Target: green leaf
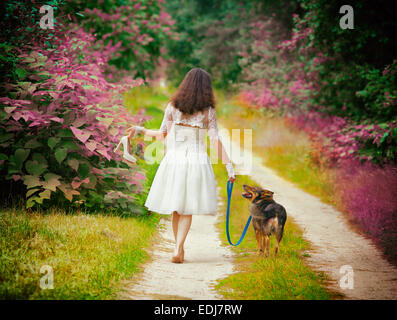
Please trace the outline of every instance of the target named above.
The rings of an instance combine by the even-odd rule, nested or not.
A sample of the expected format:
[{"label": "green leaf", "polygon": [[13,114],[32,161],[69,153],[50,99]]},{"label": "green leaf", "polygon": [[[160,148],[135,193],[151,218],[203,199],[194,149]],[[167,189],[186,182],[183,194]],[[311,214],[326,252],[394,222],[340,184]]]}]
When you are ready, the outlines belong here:
[{"label": "green leaf", "polygon": [[45,183],[44,181],[43,186],[44,188],[55,192],[57,187],[61,185],[61,183],[59,180],[61,177],[58,175],[51,173],[46,173],[48,174],[44,175]]},{"label": "green leaf", "polygon": [[3,134],[5,135],[0,135],[0,143],[2,143],[6,141],[11,139],[14,135],[12,134]]},{"label": "green leaf", "polygon": [[35,139],[33,139],[31,140],[27,142],[26,142],[24,147],[27,148],[28,148],[32,149],[37,148],[42,146],[42,144]]},{"label": "green leaf", "polygon": [[37,196],[35,196],[30,198],[29,198],[26,203],[26,208],[30,208],[31,207],[36,203],[42,204],[42,203],[44,199],[45,198],[41,198]]},{"label": "green leaf", "polygon": [[74,136],[73,132],[69,129],[65,128],[63,129],[62,129],[58,132],[57,136],[60,137],[74,137]]},{"label": "green leaf", "polygon": [[21,80],[25,78],[27,73],[26,74],[26,70],[21,68],[16,68],[15,72],[19,79],[21,79]]},{"label": "green leaf", "polygon": [[51,197],[51,192],[52,194],[51,190],[47,189],[45,190],[39,194],[39,197],[43,199],[50,199]]},{"label": "green leaf", "polygon": [[380,140],[380,144],[381,142],[382,144],[389,135],[389,133],[387,132],[386,131]]},{"label": "green leaf", "polygon": [[35,160],[39,162],[39,163],[43,163],[43,164],[47,165],[47,161],[43,155],[39,153],[34,153],[32,157],[34,161]]},{"label": "green leaf", "polygon": [[41,188],[33,188],[29,190],[28,190],[26,194],[26,198],[30,197],[31,195],[41,190],[39,189]]},{"label": "green leaf", "polygon": [[28,173],[32,175],[37,175],[37,176],[41,175],[45,171],[47,167],[46,163],[41,163],[36,160],[30,160],[26,162],[25,167]]},{"label": "green leaf", "polygon": [[79,161],[76,159],[69,159],[67,162],[70,167],[76,171],[78,171],[79,165]]},{"label": "green leaf", "polygon": [[30,175],[26,175],[22,177],[23,180],[25,185],[26,185],[28,189],[30,189],[38,186],[42,186],[42,182],[40,181],[40,177],[38,176]]},{"label": "green leaf", "polygon": [[72,202],[73,198],[73,195],[79,195],[81,194],[77,191],[72,189],[69,185],[63,184],[62,183],[59,187],[59,188],[64,194],[65,198]]},{"label": "green leaf", "polygon": [[61,145],[60,146],[69,150],[78,150],[78,146],[72,141],[66,140],[68,141],[62,141]]},{"label": "green leaf", "polygon": [[88,175],[90,171],[90,166],[87,164],[84,163],[79,165],[78,172],[80,179],[85,179]]},{"label": "green leaf", "polygon": [[30,149],[23,149],[21,148],[16,150],[14,155],[15,159],[15,162],[18,168],[21,168],[22,166],[22,165],[29,155],[30,151]]},{"label": "green leaf", "polygon": [[55,157],[59,164],[61,164],[64,159],[66,158],[67,154],[67,149],[63,148],[58,148],[55,152]]},{"label": "green leaf", "polygon": [[59,143],[60,139],[61,138],[50,137],[47,142],[48,146],[52,149]]}]

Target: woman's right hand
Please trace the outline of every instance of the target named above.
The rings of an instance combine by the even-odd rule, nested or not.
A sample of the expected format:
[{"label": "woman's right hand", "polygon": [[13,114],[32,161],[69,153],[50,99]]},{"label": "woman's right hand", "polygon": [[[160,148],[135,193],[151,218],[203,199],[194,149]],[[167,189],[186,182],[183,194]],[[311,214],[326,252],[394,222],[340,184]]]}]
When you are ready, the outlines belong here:
[{"label": "woman's right hand", "polygon": [[230,162],[226,164],[226,168],[228,175],[228,181],[233,182],[236,180],[235,177],[234,169],[232,163]]},{"label": "woman's right hand", "polygon": [[135,136],[137,134],[141,133],[145,133],[145,128],[141,126],[132,126],[126,130],[127,134],[129,131],[129,133],[128,137],[131,138]]},{"label": "woman's right hand", "polygon": [[131,127],[126,130],[127,133],[129,133],[128,136],[129,139],[133,137],[135,133],[136,129],[136,127],[134,126]]}]

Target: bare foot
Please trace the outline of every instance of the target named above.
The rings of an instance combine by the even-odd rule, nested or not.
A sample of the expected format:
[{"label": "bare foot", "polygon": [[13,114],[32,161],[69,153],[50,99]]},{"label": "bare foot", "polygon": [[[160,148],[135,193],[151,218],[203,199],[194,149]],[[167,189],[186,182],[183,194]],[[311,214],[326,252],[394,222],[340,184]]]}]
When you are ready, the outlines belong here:
[{"label": "bare foot", "polygon": [[174,255],[171,260],[172,263],[183,263],[184,259],[184,250],[182,247],[181,250],[176,250],[175,248]]},{"label": "bare foot", "polygon": [[173,256],[171,260],[172,263],[183,263],[183,262],[182,258],[177,256]]}]

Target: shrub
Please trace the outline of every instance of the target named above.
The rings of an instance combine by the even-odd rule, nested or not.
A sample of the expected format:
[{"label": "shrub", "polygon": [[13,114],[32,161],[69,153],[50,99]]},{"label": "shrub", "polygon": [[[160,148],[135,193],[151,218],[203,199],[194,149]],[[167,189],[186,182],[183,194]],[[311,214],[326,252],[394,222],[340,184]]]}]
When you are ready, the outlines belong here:
[{"label": "shrub", "polygon": [[397,251],[397,239],[396,235],[397,225],[397,187],[397,168],[388,165],[382,168],[369,163],[364,164],[360,164],[355,161],[349,161],[344,164],[343,168],[339,171],[335,185],[337,186],[336,190],[346,209],[351,215],[369,235],[379,243],[385,247],[387,254],[395,256]]},{"label": "shrub", "polygon": [[168,55],[165,49],[165,42],[177,37],[173,26],[175,22],[163,7],[165,0],[142,0],[138,1],[110,0],[67,0],[67,5],[63,6],[63,11],[77,24],[82,25],[85,31],[94,34],[97,40],[103,41],[105,45],[110,43],[118,45],[118,50],[113,52],[109,58],[108,77],[119,79],[120,75],[124,74],[123,70],[128,70],[128,74],[136,78],[150,78],[158,65],[158,57],[167,59]]},{"label": "shrub", "polygon": [[13,185],[26,186],[21,189],[27,199],[26,204],[28,208],[39,205],[59,204],[69,200],[93,209],[108,207],[139,211],[133,200],[133,194],[140,191],[141,181],[145,178],[137,166],[131,168],[119,162],[122,158],[112,152],[120,135],[127,124],[140,123],[146,119],[142,113],[134,116],[128,114],[121,104],[120,94],[128,87],[140,85],[143,81],[128,79],[118,85],[107,82],[104,77],[104,69],[110,56],[118,47],[111,44],[105,45],[81,29],[69,24],[67,31],[63,29],[53,33],[46,46],[33,42],[19,49],[15,72],[17,79],[15,83],[10,81],[2,86],[4,96],[0,98],[0,164],[2,187],[7,190]]}]

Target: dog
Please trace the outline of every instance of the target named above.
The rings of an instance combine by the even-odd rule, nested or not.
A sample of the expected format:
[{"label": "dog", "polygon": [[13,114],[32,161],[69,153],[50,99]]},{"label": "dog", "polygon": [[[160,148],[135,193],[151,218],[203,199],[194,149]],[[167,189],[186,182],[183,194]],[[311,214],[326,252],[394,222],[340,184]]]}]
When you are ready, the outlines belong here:
[{"label": "dog", "polygon": [[276,238],[276,245],[274,249],[274,255],[277,255],[279,244],[283,236],[284,228],[287,218],[287,214],[285,208],[274,201],[273,196],[274,192],[263,189],[257,186],[252,186],[244,185],[243,187],[245,192],[241,195],[251,202],[249,209],[258,244],[258,254],[263,254],[265,249],[266,258],[269,256],[270,237],[273,233]]}]

